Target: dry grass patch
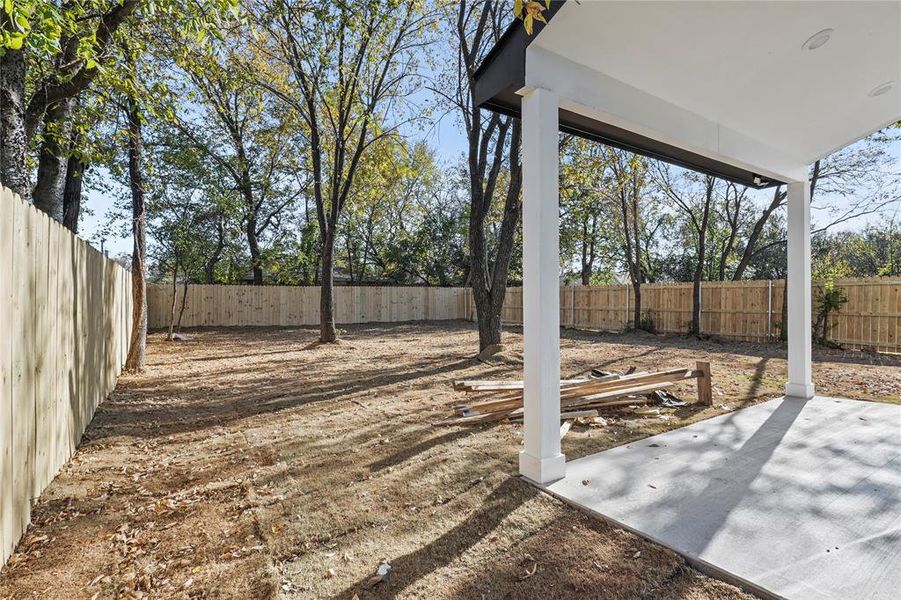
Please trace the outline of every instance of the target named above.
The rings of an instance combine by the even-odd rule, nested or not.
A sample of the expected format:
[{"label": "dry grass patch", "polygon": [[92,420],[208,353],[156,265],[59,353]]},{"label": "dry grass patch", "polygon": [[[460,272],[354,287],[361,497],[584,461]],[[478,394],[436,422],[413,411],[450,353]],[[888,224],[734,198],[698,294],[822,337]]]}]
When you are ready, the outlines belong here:
[{"label": "dry grass patch", "polygon": [[[316,332],[311,328],[189,331],[190,342],[172,344],[152,335],[146,374],[123,377],[114,395],[101,406],[78,452],[35,505],[34,523],[0,578],[0,598],[174,598],[463,597],[746,598],[740,590],[697,574],[673,553],[588,517],[540,493],[515,477],[521,427],[505,424],[467,428],[433,428],[463,396],[449,385],[457,378],[520,378],[517,364],[486,365],[473,359],[478,336],[470,323],[350,326],[338,345],[315,345]],[[573,459],[778,395],[786,374],[783,348],[648,336],[565,332],[562,340],[564,374],[598,366],[611,371],[693,365],[697,359],[713,364],[715,407],[688,406],[657,416],[640,416],[627,409],[609,413],[608,426],[575,426],[564,440],[564,452]],[[820,394],[901,403],[901,372],[898,358],[818,350],[815,371]],[[392,565],[388,579],[369,587],[373,574],[385,558]],[[506,337],[513,353],[521,351],[521,335],[513,332]],[[693,382],[674,390],[685,399],[694,399]]]}]

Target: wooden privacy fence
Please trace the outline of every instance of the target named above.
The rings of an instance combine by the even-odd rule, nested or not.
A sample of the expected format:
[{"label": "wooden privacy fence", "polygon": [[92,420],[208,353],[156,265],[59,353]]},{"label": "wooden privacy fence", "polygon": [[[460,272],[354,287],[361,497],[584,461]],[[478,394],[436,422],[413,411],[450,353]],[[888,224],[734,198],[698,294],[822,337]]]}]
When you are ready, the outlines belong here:
[{"label": "wooden privacy fence", "polygon": [[[189,285],[182,326],[268,326],[315,325],[319,323],[319,287]],[[334,289],[337,323],[394,322],[423,320],[474,319],[475,313],[470,291],[464,288],[338,286]],[[784,281],[702,282],[702,333],[736,340],[766,342],[778,339],[782,321]],[[831,319],[829,338],[850,348],[901,353],[901,278],[867,278],[835,281],[835,285],[845,290],[849,300]],[[622,331],[632,324],[635,299],[632,287],[627,285],[569,286],[560,288],[560,319],[563,326],[589,330]],[[658,331],[666,333],[685,333],[689,330],[692,302],[692,283],[642,284],[642,314],[651,320]],[[172,297],[172,286],[149,286],[149,323],[152,328],[163,328],[169,325]],[[502,315],[505,324],[522,324],[522,288],[508,288]],[[179,285],[176,295],[176,312],[180,309],[183,289]],[[822,287],[814,285],[814,296]]]},{"label": "wooden privacy fence", "polygon": [[[764,342],[778,337],[783,299],[783,281],[702,282],[702,300],[701,329],[704,333],[739,340]],[[563,327],[603,331],[622,331],[634,325],[635,294],[631,285],[577,286],[560,287],[560,320]],[[687,333],[690,328],[693,296],[691,283],[664,283],[660,284],[642,284],[641,289],[642,318],[653,324],[656,331],[663,333]],[[507,289],[502,318],[505,324],[522,324],[522,288]]]},{"label": "wooden privacy fence", "polygon": [[[701,282],[701,332],[740,341],[768,342],[778,339],[783,317],[784,280],[767,281]],[[901,277],[836,280],[833,285],[844,290],[849,300],[837,313],[831,314],[828,338],[848,348],[901,353]],[[567,286],[560,289],[560,319],[563,326],[589,330],[620,331],[632,325],[635,302],[633,287],[626,285],[604,286]],[[657,331],[664,333],[687,333],[691,327],[692,297],[692,283],[642,284],[642,317],[650,319]],[[510,324],[522,324],[522,288],[508,288],[502,315],[503,322]],[[821,283],[814,285],[814,313],[816,313],[816,299],[823,287]]]},{"label": "wooden privacy fence", "polygon": [[[184,327],[205,326],[278,326],[319,325],[320,287],[205,285],[188,285],[183,322]],[[353,286],[336,286],[335,291],[335,322],[342,324],[374,322],[394,322],[460,319],[469,318],[469,290],[461,288]],[[148,286],[149,328],[163,328],[169,326],[173,294],[171,286]],[[180,285],[176,291],[176,315],[181,307],[183,289]]]},{"label": "wooden privacy fence", "polygon": [[98,404],[112,391],[125,360],[131,327],[131,274],[5,188],[0,188],[0,565],[5,563],[30,520],[31,501],[46,487],[76,447]]}]

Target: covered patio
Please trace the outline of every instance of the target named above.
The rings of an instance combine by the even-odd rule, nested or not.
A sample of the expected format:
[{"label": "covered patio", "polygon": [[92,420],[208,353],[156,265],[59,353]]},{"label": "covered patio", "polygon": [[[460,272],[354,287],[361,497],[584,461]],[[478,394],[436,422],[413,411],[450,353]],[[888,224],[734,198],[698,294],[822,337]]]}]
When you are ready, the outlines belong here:
[{"label": "covered patio", "polygon": [[[898,520],[899,448],[888,438],[901,427],[901,408],[817,398],[812,374],[811,226],[809,164],[901,119],[901,2],[594,2],[556,1],[543,13],[548,22],[529,35],[518,21],[504,35],[476,73],[478,105],[522,118],[524,189],[524,446],[519,458],[521,475],[567,500],[635,530],[760,593],[774,596],[844,598],[850,588],[877,597],[901,586],[898,566],[872,557],[901,555],[901,524]],[[558,135],[561,130],[752,187],[786,186],[788,221],[788,377],[784,399],[666,434],[652,449],[617,448],[567,464],[559,442],[559,328]],[[690,471],[690,496],[670,497],[684,470]],[[865,425],[870,411],[889,429],[875,439]],[[857,493],[870,477],[880,480],[871,496]],[[647,488],[641,478],[665,480],[657,489]],[[746,531],[756,532],[757,545],[743,545]],[[659,522],[662,508],[679,528]],[[829,545],[859,550],[825,554]],[[640,487],[645,498],[628,496]],[[827,566],[818,579],[809,573]]]}]

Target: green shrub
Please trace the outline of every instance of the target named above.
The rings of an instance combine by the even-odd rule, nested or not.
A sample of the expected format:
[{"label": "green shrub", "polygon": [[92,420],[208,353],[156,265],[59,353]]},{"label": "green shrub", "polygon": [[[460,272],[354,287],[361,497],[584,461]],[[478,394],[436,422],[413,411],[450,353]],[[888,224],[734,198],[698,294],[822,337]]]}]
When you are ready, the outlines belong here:
[{"label": "green shrub", "polygon": [[848,302],[848,298],[844,289],[835,287],[833,282],[828,282],[822,290],[818,291],[816,299],[817,316],[813,328],[813,336],[815,341],[820,344],[829,345],[835,344],[828,340],[830,329],[830,316],[835,313],[840,312],[842,306]]}]

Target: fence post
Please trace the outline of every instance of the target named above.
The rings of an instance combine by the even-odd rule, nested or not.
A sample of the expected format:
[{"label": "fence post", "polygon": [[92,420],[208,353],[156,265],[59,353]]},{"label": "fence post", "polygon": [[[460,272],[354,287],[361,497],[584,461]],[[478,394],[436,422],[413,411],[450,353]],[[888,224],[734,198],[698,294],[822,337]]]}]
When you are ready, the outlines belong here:
[{"label": "fence post", "polygon": [[772,294],[773,284],[772,280],[768,280],[768,293],[767,316],[767,340],[768,342],[772,341]]},{"label": "fence post", "polygon": [[625,331],[628,327],[628,321],[630,306],[630,286],[626,283],[625,288],[626,295],[625,302],[624,315],[624,319],[622,329]]}]

